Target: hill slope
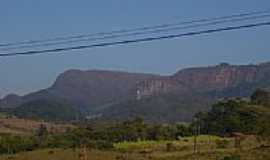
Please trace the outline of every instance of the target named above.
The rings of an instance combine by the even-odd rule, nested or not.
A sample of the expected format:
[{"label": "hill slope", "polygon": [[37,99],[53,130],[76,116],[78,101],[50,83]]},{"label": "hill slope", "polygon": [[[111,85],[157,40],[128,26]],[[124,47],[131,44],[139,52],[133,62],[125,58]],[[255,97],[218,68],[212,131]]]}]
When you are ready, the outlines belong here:
[{"label": "hill slope", "polygon": [[242,65],[240,66],[225,64],[226,63],[215,66],[203,67],[184,69],[171,76],[163,76],[147,74],[92,70],[90,71],[70,70],[65,72],[58,77],[53,85],[47,89],[32,93],[21,97],[13,95],[5,98],[0,101],[0,107],[5,108],[15,108],[25,103],[41,99],[57,100],[60,99],[64,100],[74,107],[75,107],[85,115],[91,115],[88,117],[96,117],[96,114],[103,118],[118,119],[126,119],[132,116],[141,116],[152,121],[179,121],[189,121],[194,113],[200,110],[204,110],[208,109],[209,104],[214,103],[218,98],[237,97],[248,97],[257,88],[270,88],[270,63],[265,63],[257,65]]},{"label": "hill slope", "polygon": [[18,107],[16,107],[13,111],[14,114],[18,117],[26,118],[30,118],[41,119],[51,121],[49,120],[58,121],[64,121],[75,120],[78,116],[79,118],[80,114],[75,108],[71,106],[67,103],[59,101],[46,100],[38,99],[39,100],[35,100],[28,102],[27,102]]}]

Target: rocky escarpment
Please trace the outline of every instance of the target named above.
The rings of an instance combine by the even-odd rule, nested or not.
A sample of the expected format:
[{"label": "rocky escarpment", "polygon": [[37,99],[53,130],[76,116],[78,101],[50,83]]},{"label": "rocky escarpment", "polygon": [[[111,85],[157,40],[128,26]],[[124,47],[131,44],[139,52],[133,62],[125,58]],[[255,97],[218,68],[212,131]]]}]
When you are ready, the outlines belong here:
[{"label": "rocky escarpment", "polygon": [[164,77],[162,78],[148,79],[137,84],[136,87],[136,93],[137,99],[140,99],[146,97],[150,97],[156,95],[158,95],[168,93],[176,90],[182,86],[176,81],[172,79],[167,77]]},{"label": "rocky escarpment", "polygon": [[[93,70],[88,71],[74,70],[67,71],[58,76],[54,84],[47,89],[36,92],[23,96],[10,95],[0,101],[0,107],[17,107],[24,103],[39,99],[60,99],[68,102],[82,111],[91,114],[91,113],[101,115],[104,111],[109,118],[111,112],[115,113],[112,115],[122,115],[139,114],[150,109],[154,116],[159,109],[161,115],[165,112],[171,113],[176,112],[183,117],[187,117],[193,114],[200,109],[219,98],[226,97],[246,97],[257,88],[270,88],[270,63],[264,63],[256,65],[231,65],[223,63],[216,66],[201,67],[184,69],[170,76],[121,72]],[[126,104],[133,104],[131,106]]]},{"label": "rocky escarpment", "polygon": [[260,66],[253,65],[239,66],[235,66],[227,64],[221,64],[217,66],[206,67],[202,68],[197,68],[185,69],[180,71],[174,75],[174,77],[177,81],[182,83],[194,89],[207,89],[205,90],[214,89],[222,89],[230,87],[235,86],[241,83],[250,83],[254,82],[258,80],[259,74]]}]

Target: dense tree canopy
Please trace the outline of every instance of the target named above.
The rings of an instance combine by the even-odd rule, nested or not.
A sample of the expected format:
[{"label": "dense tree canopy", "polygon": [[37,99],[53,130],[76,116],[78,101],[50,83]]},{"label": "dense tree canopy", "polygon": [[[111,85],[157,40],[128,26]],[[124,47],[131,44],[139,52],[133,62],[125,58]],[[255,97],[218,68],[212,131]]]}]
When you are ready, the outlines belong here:
[{"label": "dense tree canopy", "polygon": [[269,106],[270,104],[270,93],[267,91],[262,89],[258,89],[252,94],[251,98],[251,102],[254,104],[261,105]]},{"label": "dense tree canopy", "polygon": [[[225,135],[234,132],[240,132],[248,134],[266,133],[266,127],[261,126],[270,122],[270,109],[268,105],[269,103],[269,93],[263,90],[257,90],[251,97],[251,101],[244,100],[240,99],[233,99],[219,102],[212,106],[211,111],[197,114],[196,116],[199,120],[200,125],[203,133],[212,134]],[[259,128],[264,131],[258,131]],[[262,123],[263,120],[266,123]]]}]

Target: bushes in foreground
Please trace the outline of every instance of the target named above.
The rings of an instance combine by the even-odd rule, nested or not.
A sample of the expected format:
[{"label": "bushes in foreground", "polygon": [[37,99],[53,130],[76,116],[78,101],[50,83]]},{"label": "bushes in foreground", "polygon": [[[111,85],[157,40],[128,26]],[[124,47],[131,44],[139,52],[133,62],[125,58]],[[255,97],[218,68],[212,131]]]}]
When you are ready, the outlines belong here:
[{"label": "bushes in foreground", "polygon": [[136,119],[130,121],[120,122],[115,124],[100,126],[98,129],[90,125],[83,125],[83,127],[79,127],[60,134],[51,134],[47,131],[46,126],[41,125],[39,129],[35,134],[30,136],[16,135],[0,135],[0,153],[6,153],[10,154],[15,153],[22,151],[27,151],[44,148],[73,148],[78,147],[83,144],[91,148],[102,149],[108,149],[113,148],[113,143],[127,141],[155,140],[174,140],[179,137],[191,135],[191,130],[189,126],[183,125],[162,125],[146,124],[140,119]]}]

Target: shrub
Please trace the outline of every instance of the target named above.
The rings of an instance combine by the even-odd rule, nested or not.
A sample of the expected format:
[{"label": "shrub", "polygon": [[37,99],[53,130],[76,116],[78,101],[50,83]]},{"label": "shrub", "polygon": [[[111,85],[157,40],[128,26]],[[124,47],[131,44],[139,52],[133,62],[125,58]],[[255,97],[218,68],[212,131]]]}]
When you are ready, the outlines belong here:
[{"label": "shrub", "polygon": [[230,155],[232,156],[227,156],[222,159],[224,160],[240,160],[240,156],[238,155]]},{"label": "shrub", "polygon": [[224,139],[225,140],[220,140],[218,139],[214,142],[216,142],[217,148],[227,148],[229,144],[229,141]]},{"label": "shrub", "polygon": [[175,145],[173,143],[169,142],[167,143],[166,144],[166,151],[169,152],[177,150],[176,149]]},{"label": "shrub", "polygon": [[113,143],[109,142],[110,141],[98,140],[94,140],[96,141],[91,141],[88,145],[88,147],[102,150],[105,149],[109,149],[113,148]]}]

